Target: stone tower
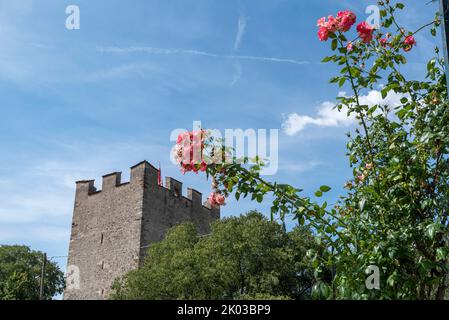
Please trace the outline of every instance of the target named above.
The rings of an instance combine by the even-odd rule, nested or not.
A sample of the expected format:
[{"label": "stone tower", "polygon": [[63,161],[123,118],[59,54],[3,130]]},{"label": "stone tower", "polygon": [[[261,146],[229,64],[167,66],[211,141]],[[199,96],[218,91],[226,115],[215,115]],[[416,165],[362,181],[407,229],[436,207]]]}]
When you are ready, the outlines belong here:
[{"label": "stone tower", "polygon": [[[162,240],[168,229],[180,223],[188,221],[195,223],[200,234],[205,234],[209,232],[211,222],[220,218],[220,209],[203,206],[201,192],[188,188],[187,197],[182,196],[182,183],[167,177],[165,187],[158,185],[158,170],[144,160],[131,168],[130,182],[121,183],[121,173],[113,173],[103,176],[102,189],[97,191],[92,180],[77,182],[68,261],[68,281],[64,296],[65,300],[82,299],[108,299],[111,285],[115,279],[138,267],[144,257],[149,245]],[[78,286],[71,282],[75,278]]]}]

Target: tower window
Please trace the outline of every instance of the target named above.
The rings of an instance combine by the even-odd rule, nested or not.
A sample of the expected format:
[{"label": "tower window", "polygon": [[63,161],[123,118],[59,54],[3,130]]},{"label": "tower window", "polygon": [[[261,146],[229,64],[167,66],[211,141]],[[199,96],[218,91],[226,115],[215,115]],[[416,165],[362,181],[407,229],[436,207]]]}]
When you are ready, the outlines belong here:
[{"label": "tower window", "polygon": [[102,232],[101,235],[100,243],[103,244],[104,240],[104,235]]}]

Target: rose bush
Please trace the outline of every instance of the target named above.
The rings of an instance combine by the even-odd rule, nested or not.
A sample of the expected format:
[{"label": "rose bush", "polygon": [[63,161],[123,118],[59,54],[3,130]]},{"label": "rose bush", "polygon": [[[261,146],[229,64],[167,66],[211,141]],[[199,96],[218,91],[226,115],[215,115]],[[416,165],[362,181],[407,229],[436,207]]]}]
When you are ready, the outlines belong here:
[{"label": "rose bush", "polygon": [[[355,41],[346,37],[357,20],[354,13],[346,11],[318,20],[318,36],[321,41],[330,41],[333,53],[322,61],[331,62],[341,67],[340,74],[331,79],[332,83],[350,88],[351,95],[339,96],[336,108],[350,116],[355,115],[359,125],[348,137],[347,151],[354,178],[345,184],[347,192],[335,206],[320,202],[318,198],[331,189],[323,185],[315,194],[316,199],[304,196],[302,190],[290,185],[270,182],[259,176],[265,161],[259,158],[228,159],[228,161],[208,161],[203,171],[213,178],[214,195],[209,198],[214,205],[224,204],[224,198],[233,193],[237,200],[250,195],[252,200],[262,202],[268,194],[274,199],[271,208],[272,218],[292,215],[300,224],[312,227],[317,240],[327,248],[330,254],[323,257],[312,250],[307,253],[318,281],[325,270],[334,269],[335,275],[331,286],[320,281],[313,290],[316,298],[384,299],[442,299],[446,297],[449,284],[448,238],[449,234],[449,116],[446,83],[443,60],[435,48],[435,57],[431,56],[421,79],[408,79],[402,71],[407,64],[407,55],[417,44],[414,35],[428,29],[434,37],[440,22],[438,13],[434,20],[416,30],[408,30],[398,22],[397,12],[404,9],[404,4],[378,0],[382,22],[377,30],[362,20],[356,27]],[[360,96],[380,87],[383,99],[391,92],[401,97],[399,105],[381,104],[370,106],[361,103]],[[365,285],[366,270],[371,264],[380,267],[380,290],[368,290]],[[180,162],[183,171],[202,170],[200,163]],[[210,140],[200,144],[200,149],[211,143],[214,151],[223,151],[222,145]]]}]

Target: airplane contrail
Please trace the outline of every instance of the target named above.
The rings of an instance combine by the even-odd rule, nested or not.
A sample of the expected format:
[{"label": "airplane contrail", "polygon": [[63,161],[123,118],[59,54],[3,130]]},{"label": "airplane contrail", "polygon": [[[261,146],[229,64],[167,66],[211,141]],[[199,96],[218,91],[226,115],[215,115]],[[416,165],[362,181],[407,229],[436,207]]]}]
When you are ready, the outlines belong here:
[{"label": "airplane contrail", "polygon": [[272,57],[257,56],[245,55],[224,55],[212,53],[204,51],[195,50],[191,49],[183,49],[181,48],[171,49],[152,47],[121,47],[112,46],[108,47],[97,47],[97,52],[108,53],[114,53],[118,54],[131,53],[144,53],[156,55],[173,55],[182,54],[204,56],[215,58],[247,60],[262,61],[266,62],[283,63],[287,63],[297,65],[306,65],[312,63],[309,61],[303,61],[299,60],[282,58]]}]

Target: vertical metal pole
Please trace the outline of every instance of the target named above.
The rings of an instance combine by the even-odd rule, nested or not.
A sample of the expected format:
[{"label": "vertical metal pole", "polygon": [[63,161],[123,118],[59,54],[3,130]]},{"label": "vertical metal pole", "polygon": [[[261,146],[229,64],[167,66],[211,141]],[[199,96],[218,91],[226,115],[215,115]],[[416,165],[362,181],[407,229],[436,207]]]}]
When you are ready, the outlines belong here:
[{"label": "vertical metal pole", "polygon": [[446,81],[447,82],[448,94],[449,96],[449,52],[448,54],[449,46],[449,0],[440,0],[440,9],[442,16],[442,22],[441,24],[443,40],[443,49],[445,61]]},{"label": "vertical metal pole", "polygon": [[44,284],[45,272],[47,257],[46,253],[44,253],[43,256],[42,266],[41,269],[40,286],[39,300],[44,300]]}]

